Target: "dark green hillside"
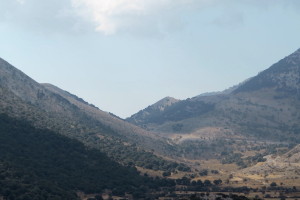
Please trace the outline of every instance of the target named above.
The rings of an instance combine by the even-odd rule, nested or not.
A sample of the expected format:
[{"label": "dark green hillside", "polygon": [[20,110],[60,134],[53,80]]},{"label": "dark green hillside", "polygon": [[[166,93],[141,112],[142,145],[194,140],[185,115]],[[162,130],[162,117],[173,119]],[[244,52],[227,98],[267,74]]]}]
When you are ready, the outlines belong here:
[{"label": "dark green hillside", "polygon": [[82,143],[76,141],[49,131],[34,128],[29,123],[16,120],[2,114],[0,120],[0,196],[8,197],[8,199],[77,199],[75,191],[83,191],[86,193],[98,193],[105,189],[111,189],[120,192],[133,192],[142,185],[149,185],[152,181],[144,177],[139,176],[137,172],[134,168],[126,168],[112,161],[103,154],[96,150],[87,149]]}]

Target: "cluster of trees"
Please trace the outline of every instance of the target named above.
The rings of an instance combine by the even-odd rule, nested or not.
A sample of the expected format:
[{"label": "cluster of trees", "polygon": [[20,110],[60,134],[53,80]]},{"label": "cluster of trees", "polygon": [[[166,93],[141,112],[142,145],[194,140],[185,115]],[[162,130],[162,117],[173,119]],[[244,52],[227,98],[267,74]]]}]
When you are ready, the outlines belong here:
[{"label": "cluster of trees", "polygon": [[245,168],[249,166],[253,165],[259,162],[265,162],[266,160],[264,157],[263,159],[264,155],[260,153],[259,153],[253,156],[251,156],[244,158],[243,157],[241,153],[232,153],[230,154],[226,154],[222,160],[222,163],[225,164],[236,163],[239,167],[244,168]]},{"label": "cluster of trees", "polygon": [[[234,194],[226,195],[227,194],[217,193],[219,194],[215,195],[215,200],[221,200],[225,199],[232,200],[249,200],[248,198],[242,195],[238,195]],[[211,198],[209,193],[201,193],[199,194],[193,194],[189,196],[189,199],[192,200],[200,200],[213,199]],[[257,198],[256,200],[258,200]]]},{"label": "cluster of trees", "polygon": [[208,174],[208,170],[206,169],[204,169],[200,171],[199,174],[201,176],[207,176]]},{"label": "cluster of trees", "polygon": [[175,182],[177,186],[187,186],[191,187],[188,189],[192,191],[197,191],[197,190],[201,191],[207,189],[207,187],[217,186],[223,183],[221,179],[217,179],[211,182],[210,180],[206,180],[202,181],[203,180],[192,181],[190,178],[184,177],[180,179],[176,179]]},{"label": "cluster of trees", "polygon": [[242,168],[248,167],[247,166],[242,158],[242,154],[240,153],[233,153],[231,154],[227,154],[222,160],[222,164],[226,164],[235,163]]},{"label": "cluster of trees", "polygon": [[[170,197],[170,199],[176,199],[193,200],[205,200],[209,199],[222,200],[248,200],[250,199],[244,196],[245,195],[227,194],[229,195],[221,193],[213,194],[209,192],[200,192],[202,193],[188,194],[182,194],[178,195],[174,193],[168,194],[164,196],[166,197]],[[254,198],[254,200],[259,200],[259,198]]]},{"label": "cluster of trees", "polygon": [[138,145],[128,143],[125,147],[124,144],[124,140],[117,137],[111,136],[106,136],[100,139],[92,136],[86,139],[89,146],[94,146],[100,150],[105,153],[111,158],[116,161],[121,163],[125,166],[135,166],[142,167],[148,169],[174,172],[175,171],[182,171],[187,172],[191,170],[187,165],[175,162],[165,160],[155,155],[151,152],[143,150]]},{"label": "cluster of trees", "polygon": [[222,154],[229,154],[235,150],[233,143],[234,142],[233,140],[217,139],[213,139],[209,140],[205,139],[203,140],[187,140],[181,143],[178,147],[180,150],[180,155],[184,155],[184,157],[187,157],[193,159],[200,159],[198,158],[205,159],[219,159],[223,157],[224,155]]}]

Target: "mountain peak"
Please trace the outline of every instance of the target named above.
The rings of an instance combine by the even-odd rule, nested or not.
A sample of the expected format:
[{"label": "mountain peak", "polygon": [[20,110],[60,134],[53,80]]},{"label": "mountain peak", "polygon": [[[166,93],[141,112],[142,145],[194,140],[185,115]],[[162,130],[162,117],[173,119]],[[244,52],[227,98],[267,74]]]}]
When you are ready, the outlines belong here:
[{"label": "mountain peak", "polygon": [[247,82],[240,87],[235,90],[235,93],[254,91],[266,88],[272,88],[278,91],[281,91],[285,93],[295,94],[300,95],[300,48],[298,50],[273,65],[269,68],[260,73],[256,76],[252,78]]},{"label": "mountain peak", "polygon": [[141,121],[148,118],[147,117],[147,116],[151,115],[157,115],[162,112],[168,107],[180,101],[180,100],[168,96],[164,98],[153,104],[133,115],[129,118],[126,119],[127,121],[132,123],[137,124]]},{"label": "mountain peak", "polygon": [[300,63],[300,47],[299,49],[290,55],[285,58],[288,63],[295,64]]},{"label": "mountain peak", "polygon": [[167,97],[164,98],[160,100],[151,106],[154,107],[155,107],[160,110],[164,110],[165,108],[166,107],[167,107],[179,101],[181,101],[172,97],[167,96]]}]

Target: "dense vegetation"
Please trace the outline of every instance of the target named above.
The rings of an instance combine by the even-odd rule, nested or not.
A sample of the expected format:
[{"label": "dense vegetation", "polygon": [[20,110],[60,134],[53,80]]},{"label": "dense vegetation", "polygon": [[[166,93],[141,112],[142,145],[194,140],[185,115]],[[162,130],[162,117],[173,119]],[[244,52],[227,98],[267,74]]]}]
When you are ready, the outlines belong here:
[{"label": "dense vegetation", "polygon": [[0,121],[0,195],[10,199],[77,199],[75,191],[82,191],[86,193],[98,193],[105,189],[110,189],[119,193],[129,192],[133,193],[140,190],[140,188],[149,189],[157,186],[161,182],[145,177],[141,177],[134,168],[126,168],[111,160],[103,154],[96,150],[89,149],[79,142],[46,130],[37,129],[31,126],[28,122],[15,120],[1,113]]},{"label": "dense vegetation", "polygon": [[87,145],[94,146],[107,154],[112,159],[119,162],[125,166],[136,166],[144,168],[153,170],[170,171],[174,172],[175,171],[184,171],[186,172],[192,170],[187,165],[170,161],[165,160],[155,155],[151,152],[146,151],[135,144],[127,144],[127,146],[124,146],[123,141],[117,137],[112,136],[108,137],[103,137],[100,141],[99,138],[92,137],[88,138]]}]

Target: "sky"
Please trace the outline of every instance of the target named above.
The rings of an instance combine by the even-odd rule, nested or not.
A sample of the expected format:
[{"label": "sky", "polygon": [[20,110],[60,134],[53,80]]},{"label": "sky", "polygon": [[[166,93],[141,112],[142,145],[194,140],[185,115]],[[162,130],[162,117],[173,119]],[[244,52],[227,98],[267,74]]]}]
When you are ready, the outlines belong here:
[{"label": "sky", "polygon": [[300,0],[294,0],[50,0],[0,0],[0,57],[4,59],[40,83],[51,83],[80,97],[104,110],[125,118],[167,96],[179,99],[185,99],[207,92],[220,91],[237,84],[269,67],[276,62],[300,48]]}]

